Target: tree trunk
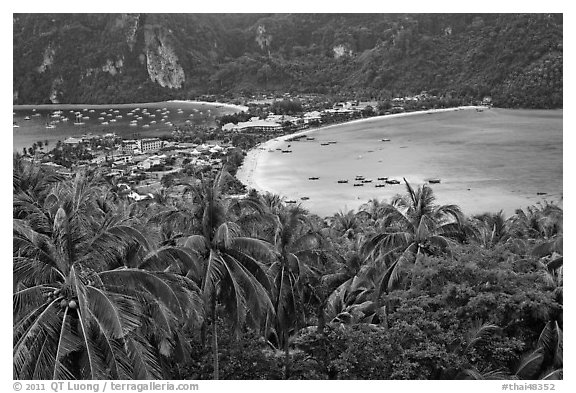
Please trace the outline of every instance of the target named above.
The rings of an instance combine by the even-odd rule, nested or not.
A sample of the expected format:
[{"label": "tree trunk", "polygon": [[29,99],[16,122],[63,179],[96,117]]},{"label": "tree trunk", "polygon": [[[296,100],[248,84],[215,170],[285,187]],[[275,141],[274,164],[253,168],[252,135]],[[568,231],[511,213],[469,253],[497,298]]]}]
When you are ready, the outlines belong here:
[{"label": "tree trunk", "polygon": [[216,302],[215,297],[212,303],[212,313],[213,335],[213,366],[214,372],[213,377],[214,381],[219,379],[219,372],[218,351],[217,328],[217,321]]},{"label": "tree trunk", "polygon": [[317,316],[318,320],[317,332],[320,333],[324,334],[325,320],[325,314],[324,312],[325,302],[322,302],[317,312],[318,318]]},{"label": "tree trunk", "polygon": [[289,334],[285,331],[284,338],[284,378],[286,381],[289,377]]}]

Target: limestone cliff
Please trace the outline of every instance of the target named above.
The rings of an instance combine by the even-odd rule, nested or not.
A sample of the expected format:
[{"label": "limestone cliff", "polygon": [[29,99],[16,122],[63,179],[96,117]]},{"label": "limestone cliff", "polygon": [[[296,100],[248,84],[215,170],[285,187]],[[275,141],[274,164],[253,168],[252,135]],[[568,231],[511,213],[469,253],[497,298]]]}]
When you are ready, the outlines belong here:
[{"label": "limestone cliff", "polygon": [[145,49],[147,70],[151,80],[159,84],[160,86],[175,89],[181,88],[185,80],[185,76],[183,68],[178,63],[178,57],[174,49],[170,44],[169,40],[165,32],[161,29],[147,29],[145,32],[145,41],[146,45]]}]

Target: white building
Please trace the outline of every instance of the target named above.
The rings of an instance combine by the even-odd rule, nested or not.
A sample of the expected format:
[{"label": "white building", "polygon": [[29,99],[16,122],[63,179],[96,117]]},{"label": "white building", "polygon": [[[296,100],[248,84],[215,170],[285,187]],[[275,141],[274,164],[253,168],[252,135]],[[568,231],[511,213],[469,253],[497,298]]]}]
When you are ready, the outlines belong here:
[{"label": "white building", "polygon": [[162,146],[162,141],[158,138],[147,138],[145,139],[141,139],[136,141],[138,148],[142,153],[150,151],[154,151],[160,149]]},{"label": "white building", "polygon": [[234,131],[251,131],[268,132],[281,131],[283,126],[273,121],[263,120],[258,120],[256,121],[240,122],[235,126]]}]

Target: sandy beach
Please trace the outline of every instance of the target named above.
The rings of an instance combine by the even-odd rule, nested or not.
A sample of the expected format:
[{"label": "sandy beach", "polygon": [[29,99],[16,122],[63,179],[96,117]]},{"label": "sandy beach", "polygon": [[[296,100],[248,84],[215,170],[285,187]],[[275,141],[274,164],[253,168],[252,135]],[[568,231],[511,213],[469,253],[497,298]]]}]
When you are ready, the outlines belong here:
[{"label": "sandy beach", "polygon": [[181,103],[192,104],[209,105],[219,107],[223,107],[229,109],[233,111],[241,112],[246,111],[249,109],[247,106],[231,104],[227,103],[215,102],[204,101],[182,100],[170,100],[166,102]]},{"label": "sandy beach", "polygon": [[[413,185],[425,184],[429,178],[440,178],[442,183],[432,185],[439,203],[457,203],[468,214],[502,210],[509,216],[516,210],[546,199],[562,205],[562,110],[542,111],[487,109],[474,107],[455,108],[406,113],[362,119],[299,132],[270,140],[251,150],[236,176],[249,188],[276,193],[297,201],[314,213],[324,216],[342,210],[355,209],[372,198],[387,200],[406,189],[402,184],[376,188],[377,177],[384,176],[401,180],[405,177]],[[374,181],[361,187],[353,187],[354,177],[361,175]],[[315,137],[314,141],[290,142],[286,140],[299,135]],[[283,154],[277,150],[285,148],[290,143],[293,154]],[[338,184],[338,179],[347,179],[349,184]],[[381,138],[390,138],[391,142],[382,142]],[[311,176],[320,178],[316,181],[309,181]],[[336,143],[327,145],[328,140]]]}]

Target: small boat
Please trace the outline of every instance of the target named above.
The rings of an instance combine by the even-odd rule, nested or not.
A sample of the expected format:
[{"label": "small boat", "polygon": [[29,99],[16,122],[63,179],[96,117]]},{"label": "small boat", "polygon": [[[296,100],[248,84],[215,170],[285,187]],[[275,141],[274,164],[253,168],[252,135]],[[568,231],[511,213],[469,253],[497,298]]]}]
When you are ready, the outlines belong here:
[{"label": "small boat", "polygon": [[545,195],[548,193],[544,192],[538,192],[535,194],[540,195]]},{"label": "small boat", "polygon": [[390,180],[386,180],[385,183],[390,184],[400,184],[400,181],[399,181],[395,179],[388,179]]},{"label": "small boat", "polygon": [[300,200],[309,200],[310,198],[305,196],[300,198],[302,199]]},{"label": "small boat", "polygon": [[19,125],[14,123],[13,126],[13,128],[19,128],[20,126]]},{"label": "small boat", "polygon": [[312,141],[316,139],[313,137],[306,137],[306,140]]},{"label": "small boat", "polygon": [[372,179],[366,179],[362,180],[362,183],[371,183],[372,181]]},{"label": "small boat", "polygon": [[110,119],[112,120],[108,120],[111,122],[116,122],[116,119]]},{"label": "small boat", "polygon": [[107,125],[110,123],[106,122],[102,122],[101,125]]},{"label": "small boat", "polygon": [[269,149],[268,152],[275,152],[275,150],[273,149]]},{"label": "small boat", "polygon": [[389,178],[387,177],[378,177],[377,180],[380,181],[385,181]]},{"label": "small boat", "polygon": [[104,119],[104,117],[99,117],[98,120],[103,121]]},{"label": "small boat", "polygon": [[89,117],[87,116],[82,117],[83,120],[89,120]]},{"label": "small boat", "polygon": [[66,117],[64,117],[60,120],[63,122],[67,122],[69,119]]},{"label": "small boat", "polygon": [[353,186],[356,187],[364,186],[364,184],[362,183],[354,183]]},{"label": "small boat", "polygon": [[356,175],[355,180],[360,181],[358,180],[363,180],[366,178],[363,176],[357,176]]},{"label": "small boat", "polygon": [[384,138],[380,140],[383,142],[390,142],[391,140],[387,138]]},{"label": "small boat", "polygon": [[282,150],[282,153],[292,153],[292,150]]},{"label": "small boat", "polygon": [[53,129],[57,127],[53,124],[49,124],[48,126],[47,124],[45,128],[48,129]]},{"label": "small boat", "polygon": [[307,179],[312,180],[319,180],[319,177],[310,177]]},{"label": "small boat", "polygon": [[284,203],[291,204],[293,204],[297,202],[294,200],[288,200]]},{"label": "small boat", "polygon": [[348,180],[338,180],[337,183],[342,183],[340,184],[347,183],[348,183]]},{"label": "small boat", "polygon": [[323,146],[327,146],[331,144],[329,143],[322,143],[319,145]]},{"label": "small boat", "polygon": [[145,128],[149,128],[151,126],[148,124],[146,124],[141,127]]},{"label": "small boat", "polygon": [[385,184],[375,184],[375,186],[376,188],[385,187]]},{"label": "small boat", "polygon": [[336,141],[330,141],[327,143],[331,144],[335,144],[338,142]]},{"label": "small boat", "polygon": [[156,124],[156,121],[154,120],[149,123],[151,124]]},{"label": "small boat", "polygon": [[435,179],[430,179],[427,181],[431,184],[438,184],[442,181],[438,178],[433,178]]},{"label": "small boat", "polygon": [[139,124],[135,123],[131,123],[128,125],[132,126],[136,126]]},{"label": "small boat", "polygon": [[26,120],[31,120],[30,116],[27,116],[23,119]]}]

